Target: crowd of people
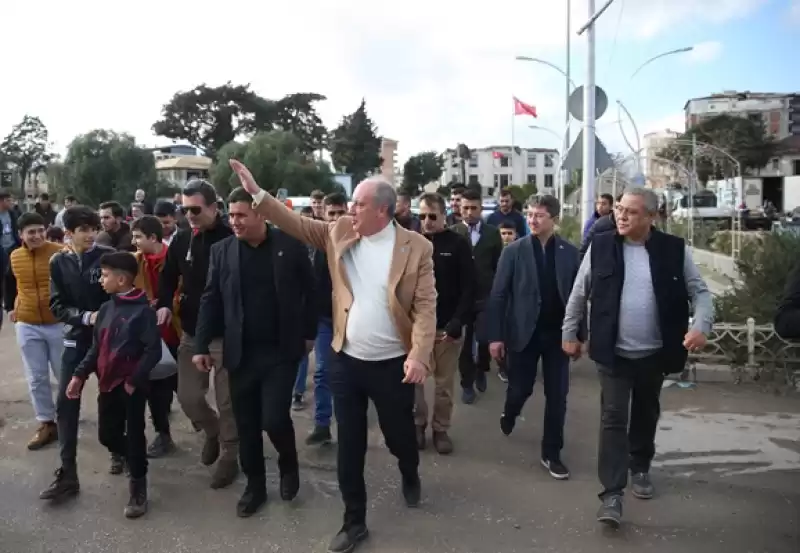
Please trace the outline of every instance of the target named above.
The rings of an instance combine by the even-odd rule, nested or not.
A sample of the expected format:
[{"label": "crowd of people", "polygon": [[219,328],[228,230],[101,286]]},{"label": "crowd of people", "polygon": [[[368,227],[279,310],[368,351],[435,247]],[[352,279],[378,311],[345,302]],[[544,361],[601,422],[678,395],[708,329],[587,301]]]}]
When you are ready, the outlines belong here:
[{"label": "crowd of people", "polygon": [[[682,372],[688,353],[703,348],[713,320],[711,296],[682,240],[654,229],[659,199],[650,189],[632,189],[608,207],[613,214],[612,228],[593,234],[583,257],[578,248],[558,235],[560,204],[554,196],[531,197],[522,214],[504,190],[496,213],[484,222],[479,191],[455,188],[449,200],[431,192],[420,196],[418,216],[409,211],[410,199],[379,177],[369,177],[355,188],[351,204],[343,194],[312,194],[308,212],[298,214],[259,187],[244,164],[230,162],[242,185],[229,195],[227,218],[222,217],[213,185],[201,180],[189,181],[175,201],[148,202],[141,192],[130,211],[111,201],[95,210],[66,197],[64,211],[45,216],[37,210],[9,217],[0,196],[1,245],[7,253],[5,307],[15,325],[38,427],[28,446],[35,450],[58,441],[61,464],[41,499],[60,500],[80,492],[77,458],[80,396],[92,372],[98,379],[98,435],[110,455],[110,473],[128,475],[130,495],[124,514],[132,519],[146,514],[148,459],[169,455],[175,448],[168,421],[174,395],[203,440],[200,461],[211,468],[210,487],[227,488],[242,471],[248,482],[235,510],[243,518],[257,513],[267,500],[263,431],[278,452],[279,496],[286,502],[296,497],[301,482],[292,409],[304,409],[309,354],[314,350],[314,426],[305,443],[315,446],[332,442],[331,423],[336,422],[338,482],[344,505],[343,524],[329,545],[332,552],[350,552],[367,536],[365,466],[368,402],[373,401],[388,450],[397,458],[405,504],[415,508],[421,500],[420,451],[431,445],[442,456],[457,450],[450,435],[457,374],[460,378],[460,401],[469,406],[486,390],[493,359],[506,392],[499,424],[501,433],[511,435],[541,373],[546,399],[540,460],[547,473],[559,481],[571,476],[563,452],[570,363],[586,350],[597,366],[602,388],[598,472],[602,489],[597,520],[618,527],[630,473],[633,496],[647,500],[655,495],[649,472],[654,453],[661,384],[666,374]],[[430,376],[435,388],[432,406],[426,401],[423,386]],[[148,445],[145,435],[149,410],[155,435]],[[205,398],[213,378],[216,409]],[[50,235],[53,228],[64,228],[64,244]],[[59,384],[54,400],[50,385],[51,370]]]}]

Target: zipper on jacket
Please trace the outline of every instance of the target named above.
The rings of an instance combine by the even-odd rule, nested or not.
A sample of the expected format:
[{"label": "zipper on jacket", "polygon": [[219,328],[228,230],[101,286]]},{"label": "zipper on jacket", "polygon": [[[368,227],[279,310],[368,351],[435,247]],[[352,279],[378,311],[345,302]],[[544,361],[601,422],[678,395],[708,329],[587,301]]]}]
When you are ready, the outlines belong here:
[{"label": "zipper on jacket", "polygon": [[41,308],[41,304],[39,290],[39,285],[37,276],[36,271],[36,255],[35,250],[31,250],[32,258],[33,278],[34,282],[37,307],[40,317],[40,324],[44,324],[45,320],[44,315]]}]

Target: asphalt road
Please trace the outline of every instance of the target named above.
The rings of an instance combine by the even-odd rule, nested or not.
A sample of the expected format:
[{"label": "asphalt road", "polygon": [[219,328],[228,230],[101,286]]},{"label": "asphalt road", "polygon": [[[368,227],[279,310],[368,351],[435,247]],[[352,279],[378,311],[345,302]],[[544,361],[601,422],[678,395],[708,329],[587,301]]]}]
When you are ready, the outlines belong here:
[{"label": "asphalt road", "polygon": [[[595,474],[599,389],[589,364],[578,363],[573,372],[564,456],[573,477],[564,483],[551,479],[538,464],[543,394],[537,389],[513,435],[507,439],[499,432],[498,421],[504,385],[492,375],[489,392],[473,406],[456,405],[452,434],[457,450],[450,458],[425,451],[421,468],[424,496],[422,507],[413,511],[402,507],[398,473],[372,416],[368,465],[370,539],[360,551],[388,553],[505,553],[526,552],[592,553],[607,552],[797,553],[800,549],[800,414],[798,397],[776,397],[755,389],[723,384],[664,389],[664,412],[659,433],[659,456],[653,474],[658,496],[649,502],[626,498],[624,526],[616,532],[601,528],[594,520],[599,489]],[[268,460],[271,500],[259,516],[244,520],[235,517],[235,503],[244,486],[241,478],[230,490],[209,490],[207,469],[198,462],[200,441],[180,412],[173,416],[180,451],[175,456],[151,463],[151,511],[140,521],[127,521],[121,514],[127,498],[124,478],[107,475],[107,454],[96,440],[96,404],[89,388],[84,397],[79,451],[82,492],[74,501],[56,507],[40,502],[36,494],[51,481],[57,458],[56,447],[29,453],[24,446],[35,427],[16,348],[9,327],[0,332],[0,416],[6,420],[0,431],[0,553],[118,553],[323,552],[342,521],[336,480],[334,447],[318,449],[301,446],[302,485],[299,497],[289,505],[278,500],[275,458]],[[310,430],[310,410],[294,414],[299,437]]]}]

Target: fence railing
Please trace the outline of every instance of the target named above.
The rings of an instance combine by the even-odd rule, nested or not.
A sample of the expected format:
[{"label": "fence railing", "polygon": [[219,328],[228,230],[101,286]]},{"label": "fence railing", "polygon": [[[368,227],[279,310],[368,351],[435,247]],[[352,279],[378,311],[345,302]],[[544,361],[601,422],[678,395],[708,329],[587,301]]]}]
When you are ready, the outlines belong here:
[{"label": "fence railing", "polygon": [[702,351],[690,354],[684,377],[696,380],[696,372],[697,364],[726,365],[731,367],[735,380],[739,381],[748,376],[758,379],[764,371],[785,375],[787,384],[800,387],[800,341],[787,341],[779,336],[772,325],[756,325],[754,319],[750,318],[746,324],[718,323],[714,325],[706,347]]}]

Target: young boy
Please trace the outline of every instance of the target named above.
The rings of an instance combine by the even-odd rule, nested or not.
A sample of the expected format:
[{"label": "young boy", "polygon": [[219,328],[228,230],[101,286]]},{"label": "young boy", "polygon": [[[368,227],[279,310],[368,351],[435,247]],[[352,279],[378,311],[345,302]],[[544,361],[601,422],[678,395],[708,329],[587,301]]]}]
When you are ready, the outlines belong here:
[{"label": "young boy", "polygon": [[[49,305],[52,313],[59,322],[64,323],[63,340],[64,345],[59,374],[59,391],[56,403],[56,419],[60,449],[61,466],[56,472],[56,479],[39,495],[42,500],[60,500],[79,493],[76,457],[81,401],[67,398],[65,391],[75,369],[92,345],[92,329],[97,311],[108,298],[100,283],[100,257],[104,254],[115,250],[94,244],[101,224],[98,213],[85,206],[75,206],[67,209],[63,218],[66,236],[70,244],[50,259],[50,292]],[[116,465],[112,459],[112,467]]]},{"label": "young boy", "polygon": [[504,221],[499,224],[499,228],[503,245],[504,247],[510,244],[515,241],[518,237],[516,226],[512,222],[508,221]]},{"label": "young boy", "polygon": [[139,518],[147,512],[147,486],[146,479],[148,463],[146,454],[145,417],[146,396],[151,371],[161,360],[161,339],[155,312],[151,307],[144,291],[136,289],[133,284],[137,274],[136,258],[128,252],[107,253],[100,259],[102,288],[111,296],[111,300],[103,304],[96,317],[91,348],[76,369],[67,389],[67,398],[79,399],[85,382],[92,372],[97,372],[99,393],[98,402],[98,428],[99,440],[113,455],[124,456],[130,475],[130,498],[123,512],[127,518]]},{"label": "young boy", "polygon": [[[137,249],[136,256],[138,271],[134,285],[145,292],[152,307],[157,303],[159,278],[164,265],[168,248],[163,242],[163,225],[157,216],[145,215],[132,223],[132,240]],[[151,417],[157,436],[148,447],[147,453],[149,458],[160,458],[170,453],[176,448],[170,433],[169,415],[174,395],[177,391],[177,364],[167,365],[159,365],[151,374],[150,390],[148,401]],[[180,340],[180,328],[178,316],[178,291],[172,310],[173,316],[169,322],[161,326],[161,336],[174,358],[177,359],[177,351]]]}]

